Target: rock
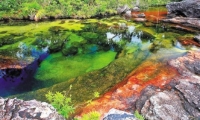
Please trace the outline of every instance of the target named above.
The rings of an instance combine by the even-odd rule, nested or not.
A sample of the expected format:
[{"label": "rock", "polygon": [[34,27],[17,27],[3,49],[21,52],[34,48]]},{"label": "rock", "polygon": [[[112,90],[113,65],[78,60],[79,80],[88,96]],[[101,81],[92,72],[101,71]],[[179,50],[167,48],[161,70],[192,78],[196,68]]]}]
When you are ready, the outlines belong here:
[{"label": "rock", "polygon": [[139,100],[136,101],[136,108],[137,110],[141,110],[145,103],[150,97],[156,93],[155,90],[156,92],[156,87],[152,86],[148,86],[143,90],[142,91],[140,95]]},{"label": "rock", "polygon": [[200,43],[200,35],[198,35],[194,37],[194,40],[199,43]]},{"label": "rock", "polygon": [[187,53],[188,54],[182,57],[180,57],[174,60],[169,61],[169,64],[174,67],[177,68],[177,69],[182,76],[186,76],[191,78],[192,77],[194,78],[193,81],[198,78],[199,79],[200,77],[196,76],[200,74],[199,71],[200,73],[199,68],[200,70],[200,52],[196,51],[191,51]]},{"label": "rock", "polygon": [[125,17],[129,17],[128,18],[132,17],[131,11],[129,10],[125,12]]},{"label": "rock", "polygon": [[126,5],[122,6],[120,6],[117,8],[117,12],[118,14],[122,14],[129,10],[130,8]]},{"label": "rock", "polygon": [[0,70],[3,69],[22,69],[33,62],[35,60],[33,58],[25,59],[21,60],[21,59],[14,58],[9,56],[4,56],[0,55]]},{"label": "rock", "polygon": [[176,120],[180,119],[185,120],[189,120],[192,116],[192,118],[196,119],[200,118],[200,80],[199,72],[200,68],[200,55],[199,51],[191,51],[186,55],[170,61],[169,60],[169,64],[174,67],[179,71],[180,75],[181,76],[177,76],[165,87],[168,89],[163,90],[150,86],[149,86],[142,91],[141,95],[136,102],[136,109],[141,111],[142,115],[147,119],[154,120]]},{"label": "rock", "polygon": [[180,81],[180,83],[174,87],[180,92],[179,95],[182,99],[182,100],[184,103],[183,105],[187,111],[188,112],[192,115],[195,116],[199,116],[200,118],[200,111],[199,113],[200,109],[200,84],[196,83],[194,83],[186,81]]},{"label": "rock", "polygon": [[65,48],[62,50],[62,54],[66,56],[72,55],[72,56],[77,54],[78,52],[78,47],[75,47],[73,46],[69,48]]},{"label": "rock", "polygon": [[107,113],[106,113],[103,119],[104,120],[137,120],[134,116],[133,114],[129,113],[119,110],[113,108]]},{"label": "rock", "polygon": [[146,22],[148,20],[144,18],[134,18],[133,21],[138,22]]},{"label": "rock", "polygon": [[185,26],[194,28],[200,30],[200,18],[189,18],[179,17],[176,17],[172,18],[164,19],[161,21],[171,23],[178,24],[182,26]]},{"label": "rock", "polygon": [[137,15],[139,19],[140,18],[145,18],[145,14],[143,13],[141,13]]},{"label": "rock", "polygon": [[182,103],[179,97],[175,92],[171,91],[162,91],[164,92],[159,92],[149,98],[145,103],[142,109],[141,110],[142,115],[147,119],[152,120],[189,120],[189,115],[185,109],[183,108]]},{"label": "rock", "polygon": [[0,119],[3,120],[11,120],[9,119],[16,120],[23,120],[21,119],[28,120],[66,120],[60,115],[59,115],[53,107],[47,103],[43,102],[40,102],[35,100],[25,101],[17,99],[6,99],[0,98]]},{"label": "rock", "polygon": [[172,2],[166,5],[166,6],[168,10],[168,16],[173,17],[178,16],[187,17],[196,18],[200,18],[200,0],[183,0],[185,1],[177,2]]},{"label": "rock", "polygon": [[143,13],[138,13],[140,14],[136,13],[132,13],[132,17],[135,18],[145,18],[145,14]]},{"label": "rock", "polygon": [[137,12],[141,11],[140,10],[140,8],[138,7],[134,7],[133,6],[132,11]]}]

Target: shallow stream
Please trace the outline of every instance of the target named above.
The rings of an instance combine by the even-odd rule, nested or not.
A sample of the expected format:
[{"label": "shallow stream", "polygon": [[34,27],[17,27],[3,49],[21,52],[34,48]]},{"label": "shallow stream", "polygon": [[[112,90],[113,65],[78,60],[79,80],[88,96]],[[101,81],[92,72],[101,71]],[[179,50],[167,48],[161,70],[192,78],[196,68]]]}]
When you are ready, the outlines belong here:
[{"label": "shallow stream", "polygon": [[[6,97],[12,95],[21,94],[17,96],[26,99],[31,99],[35,98],[41,100],[45,100],[44,95],[48,90],[57,91],[68,91],[71,84],[72,85],[71,94],[73,103],[81,103],[94,98],[93,94],[97,92],[103,95],[117,84],[123,84],[123,80],[134,71],[134,73],[138,78],[137,84],[142,84],[153,79],[149,84],[156,84],[156,75],[164,74],[162,81],[164,81],[178,74],[169,74],[174,71],[168,68],[168,73],[163,73],[162,70],[166,69],[167,64],[167,60],[184,55],[189,50],[199,50],[198,43],[195,44],[183,45],[182,41],[190,40],[195,34],[191,32],[178,30],[172,28],[172,24],[163,23],[158,20],[162,19],[166,14],[166,10],[160,9],[145,11],[148,22],[135,22],[132,18],[126,19],[122,16],[116,16],[108,18],[100,19],[74,20],[61,20],[41,22],[19,22],[1,23],[0,28],[0,96]],[[25,93],[32,91],[31,93]],[[140,90],[137,91],[139,94]]]}]

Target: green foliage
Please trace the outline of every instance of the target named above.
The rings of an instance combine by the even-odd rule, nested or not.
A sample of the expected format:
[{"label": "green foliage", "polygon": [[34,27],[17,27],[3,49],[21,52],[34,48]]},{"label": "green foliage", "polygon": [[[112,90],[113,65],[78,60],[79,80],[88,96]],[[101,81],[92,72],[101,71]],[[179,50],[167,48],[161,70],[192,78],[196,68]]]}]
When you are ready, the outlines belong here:
[{"label": "green foliage", "polygon": [[92,111],[92,112],[87,113],[89,114],[84,114],[81,119],[78,120],[100,120],[100,113],[96,111]]},{"label": "green foliage", "polygon": [[[131,7],[135,6],[138,0],[1,0],[0,9],[1,12],[2,10],[4,14],[0,13],[0,18],[3,17],[12,17],[17,15],[19,16],[23,16],[27,17],[28,16],[32,16],[36,15],[36,17],[40,19],[45,16],[52,16],[56,17],[60,16],[71,17],[77,18],[77,17],[81,18],[85,18],[99,14],[115,13],[118,6],[126,5],[130,5],[128,6]],[[163,5],[171,1],[178,1],[176,0],[139,0],[139,5],[143,7],[145,6],[146,7],[154,5]]]},{"label": "green foliage", "polygon": [[74,108],[73,105],[70,105],[71,101],[71,97],[68,97],[63,94],[59,92],[56,92],[54,95],[53,93],[49,91],[46,95],[45,95],[47,99],[58,112],[59,113],[65,117],[66,118],[67,118],[70,116],[68,115],[74,112]]},{"label": "green foliage", "polygon": [[101,95],[100,94],[99,92],[94,92],[94,97],[97,98]]},{"label": "green foliage", "polygon": [[134,116],[139,120],[145,120],[145,119],[137,110],[134,112]]}]

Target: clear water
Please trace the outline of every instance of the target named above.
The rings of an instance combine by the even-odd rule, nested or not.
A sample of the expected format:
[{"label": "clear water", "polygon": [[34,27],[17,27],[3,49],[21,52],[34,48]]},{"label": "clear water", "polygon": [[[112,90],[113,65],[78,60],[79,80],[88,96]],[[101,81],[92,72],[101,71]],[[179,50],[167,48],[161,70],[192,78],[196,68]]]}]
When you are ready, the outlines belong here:
[{"label": "clear water", "polygon": [[[188,50],[195,49],[200,49],[194,45],[184,46],[178,41],[179,36],[185,38],[194,36],[194,34],[172,29],[167,24],[161,23],[156,23],[152,22],[150,26],[146,26],[149,22],[145,23],[133,22],[132,20],[128,20],[118,16],[99,20],[95,19],[81,20],[62,20],[42,22],[37,23],[33,22],[24,24],[15,22],[7,24],[3,23],[0,26],[0,96],[8,96],[37,90],[43,88],[50,87],[53,85],[70,80],[70,79],[85,75],[92,72],[97,71],[97,73],[119,59],[129,56],[131,61],[137,60],[141,62],[134,63],[134,66],[138,66],[142,61],[153,55],[156,60],[167,59],[174,57],[180,56]],[[107,89],[110,87],[97,86],[100,89]],[[127,69],[133,70],[130,65]],[[124,72],[124,76],[128,75],[128,73]],[[115,69],[115,65],[111,70]],[[113,85],[117,83],[109,83]],[[170,55],[173,53],[178,53],[176,54]]]}]

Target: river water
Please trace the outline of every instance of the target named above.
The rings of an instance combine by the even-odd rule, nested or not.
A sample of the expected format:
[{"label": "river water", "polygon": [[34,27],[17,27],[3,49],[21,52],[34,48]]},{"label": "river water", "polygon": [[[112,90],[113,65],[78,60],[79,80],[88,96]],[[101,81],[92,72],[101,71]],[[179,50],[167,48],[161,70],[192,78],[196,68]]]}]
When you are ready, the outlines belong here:
[{"label": "river water", "polygon": [[[90,100],[94,98],[93,93],[98,92],[104,95],[107,91],[106,95],[111,96],[113,90],[109,91],[111,89],[124,85],[123,81],[128,75],[135,76],[138,78],[133,78],[132,84],[141,84],[141,87],[135,86],[138,90],[134,91],[139,93],[147,84],[145,83],[151,80],[148,84],[153,84],[162,83],[157,79],[162,79],[163,85],[172,77],[178,75],[169,68],[167,73],[162,71],[167,68],[167,60],[181,56],[183,56],[189,50],[199,50],[199,47],[192,44],[183,46],[181,40],[190,40],[196,34],[171,28],[172,24],[163,23],[158,21],[166,16],[166,9],[147,10],[145,12],[148,22],[134,22],[134,18],[127,19],[122,16],[117,16],[101,19],[71,20],[60,20],[40,22],[19,22],[1,23],[0,28],[0,96],[6,97],[17,94],[25,94],[19,96],[25,99],[30,99],[37,98],[44,101],[44,95],[48,90],[57,91],[67,91],[70,85],[73,85],[71,92],[73,102],[76,104]],[[155,76],[161,74],[163,75],[160,78]],[[124,94],[124,97],[131,96]],[[104,98],[99,101],[105,100],[105,95]],[[25,92],[29,92],[32,91],[32,94]],[[171,71],[175,74],[170,74]],[[123,91],[122,89],[117,91]],[[37,96],[43,96],[41,98]]]}]

